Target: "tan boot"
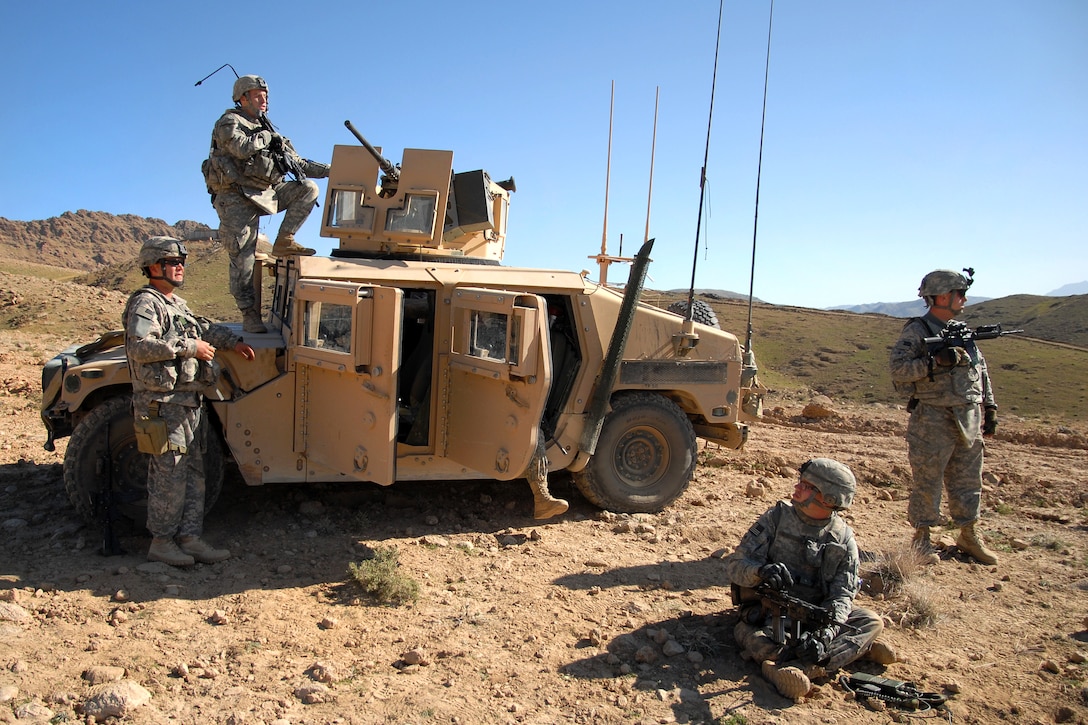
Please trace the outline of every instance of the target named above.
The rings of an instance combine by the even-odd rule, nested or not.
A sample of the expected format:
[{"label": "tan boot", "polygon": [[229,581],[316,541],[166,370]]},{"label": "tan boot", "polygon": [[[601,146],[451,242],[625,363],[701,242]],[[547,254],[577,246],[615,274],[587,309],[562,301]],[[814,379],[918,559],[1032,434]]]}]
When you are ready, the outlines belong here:
[{"label": "tan boot", "polygon": [[765,679],[772,683],[778,692],[783,696],[795,701],[799,701],[806,696],[811,689],[811,681],[798,667],[777,665],[774,661],[767,660],[762,663],[762,673]]},{"label": "tan boot", "polygon": [[178,542],[181,551],[189,555],[201,563],[216,563],[228,559],[231,555],[229,550],[225,549],[215,549],[198,537],[191,536],[189,537],[179,537]]},{"label": "tan boot", "polygon": [[975,529],[975,524],[971,523],[962,527],[956,543],[959,549],[983,565],[994,565],[998,563],[998,558],[994,552],[988,549]]},{"label": "tan boot", "polygon": [[547,519],[564,514],[568,509],[570,504],[565,500],[556,498],[552,496],[546,487],[538,482],[531,479],[529,481],[534,497],[534,519],[540,520]]},{"label": "tan boot", "polygon": [[283,257],[295,255],[302,256],[307,256],[314,255],[316,250],[311,248],[305,247],[300,245],[295,242],[293,235],[286,235],[277,239],[270,253],[276,257]]},{"label": "tan boot", "polygon": [[155,561],[178,567],[191,566],[195,563],[194,557],[182,552],[172,538],[166,537],[154,537],[150,546],[147,557],[149,561]]},{"label": "tan boot", "polygon": [[264,323],[261,315],[259,311],[253,308],[243,310],[243,330],[246,332],[260,334],[267,333],[268,329]]},{"label": "tan boot", "polygon": [[878,664],[885,665],[893,664],[899,661],[897,654],[892,646],[885,642],[878,639],[872,643],[869,649],[864,656],[865,659]]},{"label": "tan boot", "polygon": [[932,544],[931,540],[930,527],[926,526],[920,526],[915,531],[912,541],[912,546],[918,553],[920,563],[927,566],[937,564],[940,560],[939,556]]}]

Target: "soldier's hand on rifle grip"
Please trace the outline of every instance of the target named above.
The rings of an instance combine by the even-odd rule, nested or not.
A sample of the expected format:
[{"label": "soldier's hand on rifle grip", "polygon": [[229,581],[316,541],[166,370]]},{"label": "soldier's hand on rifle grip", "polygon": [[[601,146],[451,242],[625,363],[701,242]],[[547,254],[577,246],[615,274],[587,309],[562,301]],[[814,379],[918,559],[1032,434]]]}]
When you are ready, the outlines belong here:
[{"label": "soldier's hand on rifle grip", "polygon": [[802,636],[802,640],[797,650],[798,657],[804,664],[817,664],[825,660],[835,633],[831,627],[825,627],[818,630],[807,632]]},{"label": "soldier's hand on rifle grip", "polygon": [[793,578],[785,564],[776,562],[763,565],[758,571],[758,574],[765,584],[775,590],[786,590],[794,584]]},{"label": "soldier's hand on rifle grip", "polygon": [[283,153],[284,145],[283,137],[273,131],[267,148],[274,153]]},{"label": "soldier's hand on rifle grip", "polygon": [[987,437],[991,437],[995,435],[998,423],[997,416],[997,408],[994,406],[986,406],[984,413],[984,420],[982,428],[983,435]]},{"label": "soldier's hand on rifle grip", "polygon": [[970,364],[970,356],[963,347],[947,347],[933,354],[935,363],[943,367],[952,367],[966,365]]}]

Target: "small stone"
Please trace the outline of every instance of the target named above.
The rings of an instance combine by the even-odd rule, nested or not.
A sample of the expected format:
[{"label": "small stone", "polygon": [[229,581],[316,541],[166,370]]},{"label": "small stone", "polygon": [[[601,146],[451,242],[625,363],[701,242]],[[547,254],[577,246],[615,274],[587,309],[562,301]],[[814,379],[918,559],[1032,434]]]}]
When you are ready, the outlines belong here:
[{"label": "small stone", "polygon": [[215,625],[227,625],[230,621],[228,615],[224,610],[216,609],[208,618],[208,622]]},{"label": "small stone", "polygon": [[326,616],[318,623],[319,629],[325,630],[334,629],[338,624],[338,619],[333,617]]},{"label": "small stone", "polygon": [[129,601],[129,597],[128,593],[124,589],[120,589],[113,594],[112,599],[114,602],[123,603]]},{"label": "small stone", "polygon": [[423,652],[417,649],[413,649],[402,654],[401,659],[407,665],[426,665],[428,662]]},{"label": "small stone", "polygon": [[749,498],[755,498],[760,499],[765,497],[767,491],[765,485],[758,481],[752,481],[747,484],[745,495]]},{"label": "small stone", "polygon": [[1058,675],[1061,671],[1061,667],[1057,663],[1052,660],[1045,660],[1041,665],[1041,669]]},{"label": "small stone", "polygon": [[122,667],[110,666],[93,666],[84,671],[82,676],[91,686],[120,681],[125,676],[125,669]]}]

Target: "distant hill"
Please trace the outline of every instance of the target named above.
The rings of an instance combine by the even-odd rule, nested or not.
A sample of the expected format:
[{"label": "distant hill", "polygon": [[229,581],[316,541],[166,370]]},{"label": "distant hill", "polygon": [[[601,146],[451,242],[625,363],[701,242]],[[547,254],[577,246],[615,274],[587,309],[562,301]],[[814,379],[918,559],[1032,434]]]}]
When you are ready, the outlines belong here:
[{"label": "distant hill", "polygon": [[[927,308],[924,302],[920,297],[910,301],[890,303],[877,303],[854,305],[846,305],[824,308],[830,310],[864,313],[883,314],[888,316],[904,318],[918,316],[925,314]],[[968,301],[968,306],[977,304],[993,298],[973,297]]]},{"label": "distant hill", "polygon": [[[730,299],[742,300],[747,301],[748,297],[747,293],[738,293],[726,290],[714,289],[703,289],[697,288],[693,291],[696,295],[709,300]],[[686,289],[677,289],[667,290],[664,294],[677,295],[686,295],[689,291]],[[758,298],[753,297],[753,302],[764,302]]]},{"label": "distant hill", "polygon": [[118,215],[102,212],[80,210],[44,220],[32,221],[15,221],[0,217],[0,246],[4,251],[4,261],[20,261],[86,271],[89,265],[95,267],[131,261],[135,257],[142,243],[150,236],[164,235],[184,239],[209,238],[213,231],[205,224],[183,220],[171,225],[162,220],[128,214]]},{"label": "distant hill", "polygon": [[1088,294],[1088,281],[1068,284],[1047,293],[1047,296],[1063,296]]}]

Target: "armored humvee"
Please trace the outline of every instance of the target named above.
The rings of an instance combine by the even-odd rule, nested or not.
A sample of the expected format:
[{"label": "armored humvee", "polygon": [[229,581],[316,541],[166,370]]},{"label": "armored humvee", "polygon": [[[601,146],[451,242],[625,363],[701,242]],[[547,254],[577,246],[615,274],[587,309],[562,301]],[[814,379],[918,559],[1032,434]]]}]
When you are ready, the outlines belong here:
[{"label": "armored humvee", "polygon": [[[254,362],[220,349],[221,381],[205,393],[210,425],[206,458],[208,508],[218,496],[228,455],[246,483],[369,482],[386,485],[399,481],[523,478],[542,436],[550,471],[567,469],[588,501],[616,512],[656,512],[680,496],[694,475],[697,436],[733,449],[744,445],[748,423],[760,419],[763,393],[751,355],[746,359],[735,335],[638,301],[652,242],[643,245],[625,291],[590,282],[584,273],[502,266],[512,181],[494,182],[485,171],[454,172],[451,151],[405,149],[399,166],[391,163],[347,124],[365,146],[336,145],[322,213],[321,234],[340,241],[329,257],[263,259],[256,274],[275,277],[266,334],[244,336],[257,353]],[[66,489],[77,512],[92,521],[106,490],[115,511],[141,522],[146,507],[146,456],[137,450],[130,411],[130,385],[122,332],[112,332],[58,354],[43,370],[42,415],[51,451],[56,439],[70,435],[63,466]]]}]

